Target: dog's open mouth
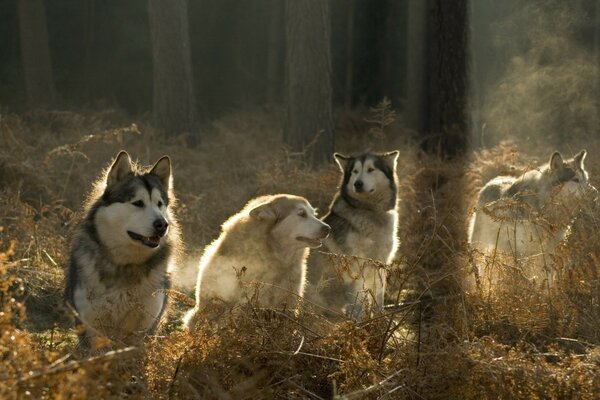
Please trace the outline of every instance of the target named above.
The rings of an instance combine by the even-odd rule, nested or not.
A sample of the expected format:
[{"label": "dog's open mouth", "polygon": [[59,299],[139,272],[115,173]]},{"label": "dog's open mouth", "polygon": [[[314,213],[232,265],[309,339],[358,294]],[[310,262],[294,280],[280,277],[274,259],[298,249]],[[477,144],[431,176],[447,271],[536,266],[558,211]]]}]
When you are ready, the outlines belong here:
[{"label": "dog's open mouth", "polygon": [[126,231],[133,240],[139,241],[143,244],[149,247],[154,248],[158,247],[160,243],[160,236],[156,235],[157,236],[146,237],[130,231]]},{"label": "dog's open mouth", "polygon": [[318,247],[322,245],[322,242],[320,238],[314,239],[308,238],[303,236],[300,236],[296,237],[296,240],[307,243],[310,247]]}]

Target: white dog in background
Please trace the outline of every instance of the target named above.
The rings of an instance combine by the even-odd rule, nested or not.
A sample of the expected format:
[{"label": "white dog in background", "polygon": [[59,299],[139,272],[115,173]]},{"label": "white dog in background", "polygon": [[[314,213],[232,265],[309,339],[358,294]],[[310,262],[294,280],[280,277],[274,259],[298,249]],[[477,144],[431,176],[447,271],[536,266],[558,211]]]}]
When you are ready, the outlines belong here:
[{"label": "white dog in background", "polygon": [[[488,182],[479,192],[476,209],[470,221],[468,236],[471,246],[487,254],[498,251],[510,255],[519,260],[538,257],[543,260],[545,255],[550,252],[567,236],[570,224],[581,204],[580,199],[588,193],[596,195],[597,191],[589,182],[588,174],[584,166],[586,151],[582,150],[571,159],[565,160],[559,152],[554,152],[551,156],[549,162],[518,177],[497,177]],[[538,275],[542,272],[537,270],[533,275]],[[484,273],[480,265],[480,275]],[[543,261],[537,264],[547,264]]]}]

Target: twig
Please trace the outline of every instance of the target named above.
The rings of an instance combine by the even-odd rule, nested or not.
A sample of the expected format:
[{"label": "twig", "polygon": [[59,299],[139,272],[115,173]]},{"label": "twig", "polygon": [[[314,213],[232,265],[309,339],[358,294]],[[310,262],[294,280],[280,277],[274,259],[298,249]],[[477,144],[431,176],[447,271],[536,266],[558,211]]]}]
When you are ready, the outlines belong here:
[{"label": "twig", "polygon": [[334,396],[334,400],[343,400],[362,399],[368,394],[387,385],[389,381],[393,378],[397,376],[401,373],[406,371],[406,369],[400,369],[380,382],[374,384],[364,389],[351,393],[341,396]]},{"label": "twig", "polygon": [[179,357],[176,368],[169,384],[168,393],[168,397],[172,399],[172,392],[175,385],[175,383],[177,376],[179,372],[183,357],[187,354],[188,350],[189,349],[186,349],[183,354]]},{"label": "twig", "polygon": [[[124,355],[131,352],[137,348],[133,346],[117,350],[111,351],[99,356],[95,356],[79,361],[72,361],[60,366],[54,367],[49,367],[36,371],[30,371],[28,375],[17,380],[17,383],[22,383],[32,379],[35,379],[43,376],[56,374],[76,369],[81,367],[84,365],[93,363],[102,360],[107,361]],[[1,380],[7,380],[6,378]]]}]

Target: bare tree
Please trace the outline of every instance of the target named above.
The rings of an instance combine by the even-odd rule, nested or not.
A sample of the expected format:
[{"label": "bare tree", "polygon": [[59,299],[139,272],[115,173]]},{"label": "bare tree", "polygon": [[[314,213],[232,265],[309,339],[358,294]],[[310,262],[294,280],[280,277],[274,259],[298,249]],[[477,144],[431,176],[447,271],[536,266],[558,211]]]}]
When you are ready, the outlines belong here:
[{"label": "bare tree", "polygon": [[189,32],[188,27],[188,0],[149,0],[149,16],[152,45],[154,76],[153,112],[156,127],[170,134],[175,134],[183,132],[191,132],[194,122],[195,115]]},{"label": "bare tree", "polygon": [[55,93],[49,47],[44,0],[18,0],[18,8],[20,32],[21,55],[28,105],[33,108],[53,105],[55,98]]},{"label": "bare tree", "polygon": [[444,0],[434,0],[430,34],[432,47],[429,71],[431,76],[429,98],[431,119],[430,128],[431,132],[439,132],[441,136],[438,143],[434,147],[439,147],[444,154],[450,156],[462,154],[466,149],[469,134],[468,89],[468,0],[455,0],[451,2]]},{"label": "bare tree", "polygon": [[346,52],[345,75],[344,106],[349,109],[352,107],[353,93],[354,65],[354,42],[355,20],[355,4],[354,0],[347,0],[346,19]]},{"label": "bare tree", "polygon": [[334,127],[332,113],[331,57],[330,44],[330,0],[287,0],[286,7],[286,115],[284,133],[284,141],[295,151],[306,151],[306,159],[313,165],[330,160],[334,147]]},{"label": "bare tree", "polygon": [[469,133],[468,96],[468,0],[447,1],[443,0],[408,0],[408,15],[407,116],[409,126],[422,133],[427,134],[430,140],[425,141],[425,149],[429,151],[437,151],[449,156],[460,154],[465,150]]},{"label": "bare tree", "polygon": [[282,44],[283,18],[283,4],[278,0],[271,0],[269,10],[267,49],[267,102],[274,103],[281,101],[281,83],[283,72],[283,65],[281,54],[283,48]]}]

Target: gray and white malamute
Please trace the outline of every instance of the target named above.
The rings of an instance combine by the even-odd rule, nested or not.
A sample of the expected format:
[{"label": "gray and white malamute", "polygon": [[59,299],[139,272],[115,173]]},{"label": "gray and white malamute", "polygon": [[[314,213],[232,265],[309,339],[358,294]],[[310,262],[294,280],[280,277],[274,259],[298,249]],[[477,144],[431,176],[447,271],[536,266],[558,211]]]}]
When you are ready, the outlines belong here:
[{"label": "gray and white malamute", "polygon": [[143,170],[131,162],[129,155],[122,150],[118,155],[108,170],[96,184],[85,205],[86,215],[74,235],[65,292],[67,300],[75,309],[86,331],[79,337],[85,345],[98,334],[123,343],[137,343],[157,326],[166,306],[166,295],[163,290],[169,288],[168,272],[175,258],[179,242],[179,234],[176,221],[171,210],[174,201],[171,182],[171,162],[167,156],[161,157],[150,170]]},{"label": "gray and white malamute", "polygon": [[229,218],[222,226],[222,232],[218,239],[206,247],[199,264],[196,292],[196,306],[185,316],[185,325],[191,330],[195,330],[202,316],[218,321],[226,313],[243,303],[253,301],[262,307],[295,309],[304,292],[306,273],[306,260],[310,248],[320,247],[322,241],[329,233],[330,227],[315,217],[314,209],[305,198],[286,194],[260,196],[250,201],[243,209]]},{"label": "gray and white malamute", "polygon": [[570,159],[564,160],[560,152],[554,152],[551,156],[549,162],[518,177],[497,177],[488,182],[479,192],[476,209],[470,221],[469,230],[469,243],[475,248],[485,253],[500,251],[519,259],[543,256],[554,249],[559,242],[563,240],[568,232],[569,226],[576,212],[581,206],[581,198],[589,193],[595,196],[596,190],[588,181],[588,173],[583,166],[587,151],[583,150]]},{"label": "gray and white malamute", "polygon": [[324,314],[335,313],[343,313],[356,318],[361,318],[366,307],[383,308],[387,272],[381,267],[381,263],[389,264],[394,258],[398,247],[397,230],[398,219],[397,210],[397,188],[396,165],[399,152],[393,151],[385,154],[364,154],[352,157],[334,154],[334,158],[343,174],[339,191],[334,198],[327,213],[323,219],[331,228],[331,233],[323,244],[322,252],[353,256],[345,260],[350,264],[341,271],[333,267],[329,257],[319,252],[313,252],[309,259],[307,299],[323,308]]}]

